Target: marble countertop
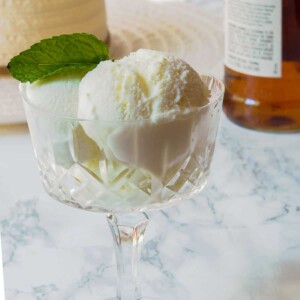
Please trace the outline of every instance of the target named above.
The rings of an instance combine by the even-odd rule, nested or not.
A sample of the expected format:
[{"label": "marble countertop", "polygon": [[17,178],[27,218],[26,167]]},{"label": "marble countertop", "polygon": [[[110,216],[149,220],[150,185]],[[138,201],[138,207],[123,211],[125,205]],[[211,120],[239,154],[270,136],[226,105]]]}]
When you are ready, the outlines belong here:
[{"label": "marble countertop", "polygon": [[[298,300],[300,293],[300,141],[300,134],[272,134],[256,132],[238,127],[222,116],[215,154],[207,187],[198,195],[173,207],[149,213],[150,221],[142,253],[141,272],[143,293],[147,296],[158,297],[163,300]],[[104,299],[115,295],[116,276],[115,261],[112,250],[112,241],[104,214],[87,212],[66,206],[53,200],[44,192],[35,161],[29,135],[25,127],[20,126],[13,129],[0,127],[0,229],[2,235],[6,300],[83,300]]]},{"label": "marble countertop", "polygon": [[[208,185],[201,194],[176,206],[150,213],[150,223],[146,236],[142,256],[141,272],[144,294],[152,296],[159,296],[163,299],[260,300],[297,300],[300,293],[300,222],[299,187],[300,179],[299,134],[281,135],[253,132],[236,126],[222,116],[217,145]],[[115,263],[112,251],[112,241],[104,215],[78,210],[61,204],[51,199],[43,190],[36,166],[29,135],[25,129],[23,134],[7,135],[2,134],[0,138],[0,191],[1,199],[0,222],[3,244],[4,274],[7,300],[60,299],[102,299],[115,293]]]}]

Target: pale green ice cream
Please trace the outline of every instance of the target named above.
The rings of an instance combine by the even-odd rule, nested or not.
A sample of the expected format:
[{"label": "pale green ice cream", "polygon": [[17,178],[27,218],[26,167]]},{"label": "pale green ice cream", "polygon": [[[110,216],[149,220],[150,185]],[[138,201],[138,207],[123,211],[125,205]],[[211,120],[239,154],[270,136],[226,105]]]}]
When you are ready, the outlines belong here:
[{"label": "pale green ice cream", "polygon": [[68,117],[77,117],[78,107],[78,101],[79,97],[78,95],[79,85],[82,78],[81,74],[62,74],[54,76],[41,80],[39,80],[31,84],[29,82],[20,84],[21,93],[24,94],[28,102],[29,102],[35,107],[44,111],[48,111]]}]

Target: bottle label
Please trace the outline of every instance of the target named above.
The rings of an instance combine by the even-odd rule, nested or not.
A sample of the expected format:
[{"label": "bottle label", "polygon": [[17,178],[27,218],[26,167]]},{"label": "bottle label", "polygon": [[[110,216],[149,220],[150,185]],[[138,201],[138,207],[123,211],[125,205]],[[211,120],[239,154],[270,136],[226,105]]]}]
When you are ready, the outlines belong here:
[{"label": "bottle label", "polygon": [[225,65],[232,70],[245,74],[262,77],[272,77],[277,78],[281,77],[282,45],[282,4],[281,0],[225,0]]}]

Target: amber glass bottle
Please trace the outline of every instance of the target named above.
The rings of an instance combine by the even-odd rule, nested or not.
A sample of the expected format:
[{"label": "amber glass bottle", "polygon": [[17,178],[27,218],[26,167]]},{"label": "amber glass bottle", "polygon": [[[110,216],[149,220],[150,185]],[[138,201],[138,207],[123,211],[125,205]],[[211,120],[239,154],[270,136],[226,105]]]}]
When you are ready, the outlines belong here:
[{"label": "amber glass bottle", "polygon": [[254,129],[267,131],[286,132],[300,131],[300,0],[226,0],[225,15],[225,27],[226,31],[225,46],[225,80],[226,90],[224,104],[224,110],[229,119],[242,126]]}]

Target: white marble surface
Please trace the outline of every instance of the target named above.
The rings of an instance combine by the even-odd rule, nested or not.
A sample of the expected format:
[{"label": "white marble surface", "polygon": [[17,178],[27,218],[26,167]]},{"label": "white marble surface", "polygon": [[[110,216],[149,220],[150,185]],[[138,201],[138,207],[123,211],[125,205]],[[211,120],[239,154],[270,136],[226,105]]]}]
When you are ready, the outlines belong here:
[{"label": "white marble surface", "polygon": [[[158,297],[163,300],[298,300],[300,296],[300,153],[300,134],[279,135],[255,132],[240,128],[232,124],[223,115],[217,145],[208,185],[202,193],[174,207],[150,213],[150,225],[148,229],[142,254],[141,271],[144,295]],[[6,300],[84,300],[103,299],[115,295],[115,262],[112,251],[112,241],[104,215],[86,212],[65,206],[51,199],[43,190],[39,177],[28,133],[10,135],[0,134],[0,228],[2,235]]]},{"label": "white marble surface", "polygon": [[[299,134],[289,135],[278,135],[254,132],[237,127],[223,116],[216,151],[208,185],[202,193],[174,207],[150,213],[150,225],[146,236],[141,266],[144,294],[152,296],[159,296],[163,299],[260,300],[298,300],[300,292],[300,222],[299,187],[300,179]],[[115,293],[115,261],[111,250],[112,242],[104,215],[86,212],[65,206],[51,199],[42,189],[28,133],[22,135],[2,135],[0,139],[0,155],[1,159],[0,184],[1,205],[0,218],[3,243],[4,273],[7,300],[56,299],[102,299]]]}]

